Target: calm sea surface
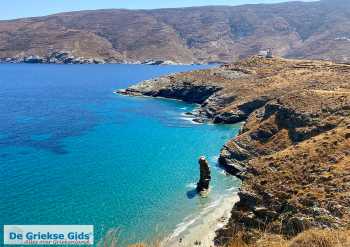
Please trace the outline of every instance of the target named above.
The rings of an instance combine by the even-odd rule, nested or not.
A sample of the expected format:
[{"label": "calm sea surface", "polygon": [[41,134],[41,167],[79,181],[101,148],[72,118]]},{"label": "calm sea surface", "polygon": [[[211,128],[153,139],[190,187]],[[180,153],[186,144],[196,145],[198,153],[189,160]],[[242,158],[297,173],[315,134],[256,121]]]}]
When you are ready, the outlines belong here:
[{"label": "calm sea surface", "polygon": [[[142,80],[169,73],[206,68],[202,66],[157,66],[135,65],[56,65],[0,64],[0,225],[9,224],[92,224],[95,228],[96,244],[109,233],[119,232],[119,242],[122,246],[140,240],[151,240],[171,233],[194,215],[216,202],[229,193],[237,186],[237,181],[230,177],[226,177],[216,165],[216,158],[222,145],[237,133],[238,126],[232,126],[201,124],[194,124],[183,114],[192,110],[195,106],[172,100],[120,96],[112,93],[115,89],[123,88]],[[194,185],[199,175],[197,161],[199,155],[206,155],[210,161],[213,168],[213,191],[207,199],[201,199],[193,195]]]}]

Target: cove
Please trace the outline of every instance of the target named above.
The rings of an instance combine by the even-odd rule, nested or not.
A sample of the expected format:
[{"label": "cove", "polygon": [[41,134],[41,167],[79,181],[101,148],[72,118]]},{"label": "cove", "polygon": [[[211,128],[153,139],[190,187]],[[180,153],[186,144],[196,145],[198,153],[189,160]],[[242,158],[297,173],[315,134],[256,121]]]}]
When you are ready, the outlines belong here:
[{"label": "cove", "polygon": [[[224,174],[216,165],[217,156],[223,144],[238,133],[238,126],[205,124],[195,124],[185,113],[197,107],[174,100],[119,96],[112,92],[119,88],[123,88],[143,80],[166,74],[203,68],[207,66],[158,66],[136,65],[58,65],[0,64],[0,195],[0,224],[82,224],[95,225],[95,246],[111,232],[118,232],[118,242],[120,247],[139,241],[148,241],[186,230],[189,222],[204,211],[217,206],[222,198],[231,194],[238,186],[238,181]],[[199,176],[197,160],[200,155],[206,155],[213,170],[212,189],[209,198],[202,199],[192,194]]]}]

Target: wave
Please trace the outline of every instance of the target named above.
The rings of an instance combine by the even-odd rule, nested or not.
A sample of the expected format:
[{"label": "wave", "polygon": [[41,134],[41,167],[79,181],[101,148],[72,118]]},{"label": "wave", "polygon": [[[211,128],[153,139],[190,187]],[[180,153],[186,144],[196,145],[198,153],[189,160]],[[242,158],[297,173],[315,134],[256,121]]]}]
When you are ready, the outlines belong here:
[{"label": "wave", "polygon": [[211,236],[218,228],[222,227],[226,224],[230,214],[232,206],[237,199],[231,195],[223,195],[219,197],[219,198],[200,210],[196,215],[192,215],[188,216],[184,219],[182,223],[178,224],[172,234],[167,237],[164,241],[162,246],[169,246],[174,247],[179,245],[179,241],[183,241],[184,246],[187,246],[186,241],[188,244],[192,244],[194,239],[199,239],[203,240],[200,234],[204,234],[208,239],[204,240],[211,242],[214,237],[215,236]]},{"label": "wave", "polygon": [[213,202],[203,209],[201,213],[200,214],[200,215],[204,215],[207,214],[210,209],[215,208],[221,203],[223,197],[221,196],[220,198]]},{"label": "wave", "polygon": [[233,191],[237,190],[237,187],[232,187],[225,190],[226,191],[230,191],[228,192]]},{"label": "wave", "polygon": [[220,169],[219,174],[224,176],[228,176],[228,173],[224,170],[220,168],[221,170]]},{"label": "wave", "polygon": [[177,237],[182,233],[184,232],[193,224],[198,220],[200,219],[200,216],[198,216],[193,219],[185,221],[177,225],[176,228],[169,238],[169,239],[173,239]]},{"label": "wave", "polygon": [[220,155],[214,155],[216,156],[212,156],[210,159],[211,162],[216,163],[218,162],[219,156]]},{"label": "wave", "polygon": [[192,215],[187,216],[183,221],[177,225],[174,231],[170,236],[169,239],[173,239],[179,236],[179,235],[187,230],[193,225],[198,222],[203,220],[203,216],[204,216],[210,213],[211,210],[217,208],[220,204],[223,198],[224,197],[220,197],[220,198],[211,203],[206,207],[202,209],[200,213],[195,217]]},{"label": "wave", "polygon": [[179,119],[190,122],[192,124],[196,125],[200,125],[203,124],[195,121],[194,122],[194,118],[192,117],[187,117],[189,116],[185,117],[180,117]]},{"label": "wave", "polygon": [[186,188],[193,189],[195,189],[197,185],[196,184],[195,182],[190,182],[192,183],[186,184]]}]

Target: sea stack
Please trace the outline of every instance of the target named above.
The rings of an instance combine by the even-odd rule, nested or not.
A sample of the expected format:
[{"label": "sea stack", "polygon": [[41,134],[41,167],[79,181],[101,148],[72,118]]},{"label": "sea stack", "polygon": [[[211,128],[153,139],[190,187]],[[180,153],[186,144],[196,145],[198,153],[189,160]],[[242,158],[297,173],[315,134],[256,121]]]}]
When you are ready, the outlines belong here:
[{"label": "sea stack", "polygon": [[200,174],[200,178],[198,183],[197,184],[197,191],[201,196],[206,197],[209,192],[209,185],[211,178],[211,174],[210,167],[208,162],[204,156],[201,156],[199,159]]}]

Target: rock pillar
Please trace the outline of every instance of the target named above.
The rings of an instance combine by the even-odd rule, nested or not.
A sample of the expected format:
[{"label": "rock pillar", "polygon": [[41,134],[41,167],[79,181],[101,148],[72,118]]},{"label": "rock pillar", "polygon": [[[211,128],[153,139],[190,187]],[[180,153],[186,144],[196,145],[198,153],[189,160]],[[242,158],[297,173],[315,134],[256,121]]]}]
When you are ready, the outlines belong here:
[{"label": "rock pillar", "polygon": [[197,182],[197,192],[202,196],[206,196],[209,192],[209,185],[211,178],[211,174],[210,167],[208,162],[204,156],[203,156],[199,158],[200,177],[198,184]]}]

